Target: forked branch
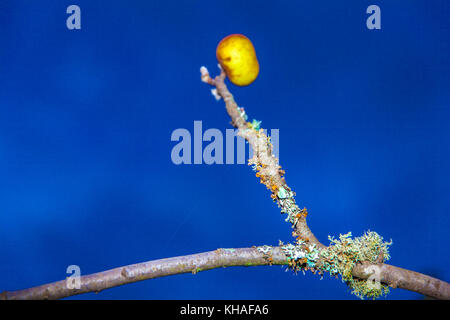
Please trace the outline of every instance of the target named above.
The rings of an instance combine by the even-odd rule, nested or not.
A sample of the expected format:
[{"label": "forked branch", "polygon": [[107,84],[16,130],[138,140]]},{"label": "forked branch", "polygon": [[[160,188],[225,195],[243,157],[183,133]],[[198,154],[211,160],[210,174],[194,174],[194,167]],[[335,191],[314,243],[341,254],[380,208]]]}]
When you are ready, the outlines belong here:
[{"label": "forked branch", "polygon": [[[243,108],[239,108],[224,82],[226,76],[222,69],[220,76],[211,78],[206,68],[201,67],[201,80],[215,87],[212,92],[217,99],[223,98],[233,126],[238,127],[238,133],[248,141],[254,150],[254,156],[250,161],[262,183],[270,190],[272,199],[277,203],[283,213],[287,215],[286,221],[291,223],[296,241],[294,245],[266,246],[248,248],[224,249],[189,255],[151,261],[130,265],[80,277],[78,288],[74,288],[71,278],[27,289],[0,293],[0,299],[58,299],[90,292],[99,292],[106,289],[134,282],[177,274],[188,273],[195,274],[199,272],[224,267],[243,266],[285,265],[295,271],[308,270],[321,274],[328,272],[332,275],[341,274],[344,280],[353,284],[353,290],[361,290],[360,285],[366,281],[370,285],[374,270],[377,270],[376,281],[394,288],[401,288],[439,299],[450,299],[450,286],[447,282],[419,273],[383,263],[387,257],[387,243],[383,243],[376,233],[369,233],[360,238],[350,239],[348,235],[341,235],[339,240],[330,239],[332,243],[328,247],[319,242],[306,224],[307,208],[300,209],[294,199],[295,194],[287,184],[284,178],[284,172],[278,164],[278,159],[273,155],[270,140],[261,129],[258,121],[247,122],[247,116]],[[332,261],[341,260],[347,263],[345,267]]]}]

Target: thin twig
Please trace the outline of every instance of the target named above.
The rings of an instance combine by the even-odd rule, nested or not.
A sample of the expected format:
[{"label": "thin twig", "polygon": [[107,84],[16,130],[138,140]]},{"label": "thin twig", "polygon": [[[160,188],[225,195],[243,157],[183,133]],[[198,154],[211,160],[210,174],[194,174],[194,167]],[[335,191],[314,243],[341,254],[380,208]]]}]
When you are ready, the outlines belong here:
[{"label": "thin twig", "polygon": [[[224,70],[219,66],[221,73],[213,79],[210,75],[206,67],[201,67],[201,80],[206,83],[215,87],[213,94],[224,99],[226,110],[231,119],[231,124],[238,129],[238,135],[248,141],[254,151],[254,157],[249,160],[249,164],[253,164],[257,171],[256,176],[260,177],[261,181],[272,193],[271,198],[276,201],[282,212],[288,215],[286,220],[290,222],[294,230],[293,235],[297,238],[299,237],[309,242],[313,243],[319,248],[324,248],[325,246],[319,242],[309,228],[306,222],[307,209],[300,209],[296,203],[293,196],[295,194],[287,184],[283,176],[284,172],[272,152],[272,145],[269,139],[262,129],[247,121],[245,111],[237,105],[232,95],[225,84],[226,75]],[[282,190],[286,197],[280,196],[280,190]]]}]

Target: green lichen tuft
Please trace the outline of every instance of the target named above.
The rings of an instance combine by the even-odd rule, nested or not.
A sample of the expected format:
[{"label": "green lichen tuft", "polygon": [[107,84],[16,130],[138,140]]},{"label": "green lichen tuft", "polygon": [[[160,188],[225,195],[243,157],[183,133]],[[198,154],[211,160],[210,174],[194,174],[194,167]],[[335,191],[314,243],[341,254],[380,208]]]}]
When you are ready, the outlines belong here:
[{"label": "green lichen tuft", "polygon": [[320,252],[323,259],[320,268],[324,270],[329,271],[331,275],[335,275],[340,274],[343,281],[345,281],[354,294],[363,299],[366,297],[374,299],[387,294],[389,291],[388,287],[380,282],[376,275],[377,271],[374,266],[374,276],[367,280],[357,279],[353,278],[352,273],[353,268],[357,262],[382,263],[390,258],[388,248],[393,242],[383,242],[383,238],[375,232],[367,231],[362,237],[351,238],[351,232],[339,236],[339,239],[337,240],[329,236],[330,246]]},{"label": "green lichen tuft", "polygon": [[349,286],[352,290],[352,293],[362,299],[367,298],[376,299],[380,297],[385,296],[389,293],[389,288],[388,286],[378,282],[370,282],[370,280],[353,279],[353,280]]},{"label": "green lichen tuft", "polygon": [[255,119],[253,119],[251,124],[250,122],[251,129],[252,128],[257,131],[259,131],[261,127],[261,122],[263,121],[259,121]]},{"label": "green lichen tuft", "polygon": [[[388,286],[381,283],[377,275],[377,268],[376,263],[382,263],[390,258],[388,248],[393,242],[383,242],[383,238],[375,232],[367,231],[362,237],[351,238],[351,232],[339,236],[339,240],[329,236],[330,246],[324,249],[320,250],[313,244],[301,240],[297,240],[296,244],[287,244],[282,246],[283,251],[287,257],[289,265],[295,272],[309,270],[322,274],[327,272],[332,276],[336,276],[340,275],[343,281],[347,284],[354,294],[362,299],[367,298],[365,297],[374,299],[387,294],[389,290]],[[352,273],[353,267],[360,262],[365,262],[374,263],[371,268],[372,276],[365,280],[353,278]]]},{"label": "green lichen tuft", "polygon": [[279,199],[284,199],[288,197],[288,193],[287,192],[284,188],[285,187],[280,187],[278,192],[277,195]]}]

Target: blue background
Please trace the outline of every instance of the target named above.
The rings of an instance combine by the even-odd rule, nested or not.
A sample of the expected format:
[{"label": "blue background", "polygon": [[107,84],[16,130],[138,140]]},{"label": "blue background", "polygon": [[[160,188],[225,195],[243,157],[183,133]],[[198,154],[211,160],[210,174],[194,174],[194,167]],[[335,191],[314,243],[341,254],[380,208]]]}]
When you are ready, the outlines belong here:
[{"label": "blue background", "polygon": [[[213,74],[217,73],[215,50],[219,41],[230,33],[245,33],[255,45],[261,69],[258,79],[248,87],[229,86],[239,104],[245,107],[250,117],[261,120],[264,128],[280,128],[280,157],[289,184],[296,192],[299,204],[309,209],[308,223],[318,239],[327,244],[327,236],[352,231],[355,237],[370,229],[393,241],[391,264],[450,280],[448,239],[450,203],[449,196],[450,152],[449,1],[433,1],[269,1],[38,1],[0,0],[0,290],[16,290],[63,279],[68,265],[77,264],[83,275],[143,261],[212,250],[221,247],[243,247],[291,241],[290,228],[248,165],[174,165],[171,161],[171,132],[179,127],[193,131],[193,120],[203,120],[203,128],[231,128],[222,102],[215,102],[209,87],[200,81],[199,67],[205,65]],[[342,281],[310,274],[296,276],[278,267],[237,267],[149,280],[71,299],[354,299]],[[71,3],[81,6],[82,29],[71,31],[66,28],[66,9]],[[366,8],[373,3],[381,7],[382,29],[371,31],[366,28]],[[417,299],[420,295],[398,289],[391,292],[387,299]]]}]

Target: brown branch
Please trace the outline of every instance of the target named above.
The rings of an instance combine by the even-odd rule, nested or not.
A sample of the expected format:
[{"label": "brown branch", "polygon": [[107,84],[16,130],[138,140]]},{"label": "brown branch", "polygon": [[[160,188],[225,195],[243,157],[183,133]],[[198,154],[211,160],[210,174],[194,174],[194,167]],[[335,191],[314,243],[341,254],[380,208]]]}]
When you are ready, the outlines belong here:
[{"label": "brown branch", "polygon": [[352,271],[353,276],[361,279],[365,279],[369,278],[373,271],[373,266],[380,268],[380,281],[394,288],[400,288],[419,293],[429,297],[432,297],[436,299],[441,299],[450,300],[450,284],[444,281],[416,272],[394,266],[387,264],[377,264],[373,265],[365,263],[363,264],[357,264]]},{"label": "brown branch", "polygon": [[254,248],[241,248],[239,249],[219,249],[212,251],[202,253],[156,260],[130,265],[80,277],[80,289],[73,289],[67,285],[67,279],[27,289],[10,292],[6,291],[0,294],[0,299],[20,299],[59,299],[75,295],[91,292],[99,292],[106,289],[134,282],[177,274],[190,273],[195,274],[199,272],[222,267],[243,266],[256,266],[274,264],[286,264],[287,260],[280,248],[273,248],[273,260],[269,261],[266,255]]},{"label": "brown branch", "polygon": [[[281,247],[270,247],[270,253],[264,253],[256,248],[221,249],[202,253],[145,262],[121,267],[80,277],[80,289],[72,289],[67,286],[67,279],[27,289],[10,292],[6,291],[0,294],[0,300],[49,299],[59,299],[75,295],[92,292],[98,293],[103,290],[134,282],[177,274],[190,273],[195,274],[199,272],[223,267],[244,266],[287,265],[288,261]],[[443,281],[415,272],[384,264],[379,266],[381,271],[380,277],[384,283],[439,299],[450,299],[450,285]],[[371,265],[366,264],[356,266],[353,271],[353,275],[362,279],[367,279],[372,274],[367,271]]]},{"label": "brown branch", "polygon": [[[244,110],[238,106],[228,89],[225,83],[226,75],[224,70],[219,66],[221,73],[213,79],[205,67],[201,67],[201,80],[206,83],[216,88],[212,91],[216,99],[222,97],[224,100],[227,112],[231,119],[231,124],[238,129],[238,134],[248,141],[254,151],[254,157],[249,160],[249,164],[253,164],[257,170],[257,177],[260,177],[261,181],[272,193],[271,197],[278,205],[281,209],[281,213],[286,213],[288,216],[286,220],[290,222],[294,230],[293,237],[298,237],[313,243],[319,248],[324,248],[325,246],[319,242],[309,228],[306,222],[307,209],[300,209],[296,203],[293,196],[295,194],[287,184],[283,176],[284,172],[278,164],[278,160],[272,153],[272,145],[263,130],[247,121]],[[287,196],[280,196],[280,190]]]}]

